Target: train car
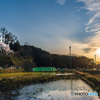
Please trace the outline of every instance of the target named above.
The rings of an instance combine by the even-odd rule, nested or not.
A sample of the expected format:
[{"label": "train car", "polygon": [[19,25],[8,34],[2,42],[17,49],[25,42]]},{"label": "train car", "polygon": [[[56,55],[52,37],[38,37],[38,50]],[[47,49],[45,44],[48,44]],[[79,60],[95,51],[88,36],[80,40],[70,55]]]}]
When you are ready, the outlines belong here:
[{"label": "train car", "polygon": [[40,72],[47,71],[47,72],[51,71],[55,71],[56,70],[55,67],[35,67],[34,69],[33,67],[33,72]]}]

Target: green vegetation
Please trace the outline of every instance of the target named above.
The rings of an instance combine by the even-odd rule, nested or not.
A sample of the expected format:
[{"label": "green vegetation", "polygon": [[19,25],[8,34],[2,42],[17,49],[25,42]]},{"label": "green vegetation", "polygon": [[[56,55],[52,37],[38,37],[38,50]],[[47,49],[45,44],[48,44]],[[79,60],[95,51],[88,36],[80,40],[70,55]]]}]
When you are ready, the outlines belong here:
[{"label": "green vegetation", "polygon": [[0,66],[2,66],[6,67],[8,64],[11,65],[13,64],[9,56],[0,56]]},{"label": "green vegetation", "polygon": [[17,73],[4,73],[0,74],[0,78],[4,79],[2,78],[9,79],[12,77],[15,79],[17,78],[21,78],[19,77],[23,78],[27,76],[32,77],[30,76],[37,77],[43,75],[50,75],[51,73],[46,72],[45,74],[41,72],[33,72],[35,73],[31,72],[21,72]]}]

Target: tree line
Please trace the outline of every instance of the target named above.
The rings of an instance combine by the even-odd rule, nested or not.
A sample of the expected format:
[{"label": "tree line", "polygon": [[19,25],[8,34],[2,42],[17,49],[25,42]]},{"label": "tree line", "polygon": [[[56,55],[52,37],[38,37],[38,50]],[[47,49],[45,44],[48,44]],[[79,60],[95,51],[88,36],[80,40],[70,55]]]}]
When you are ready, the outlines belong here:
[{"label": "tree line", "polygon": [[[70,56],[68,55],[51,54],[49,52],[45,51],[40,48],[35,47],[30,45],[27,43],[23,44],[25,45],[20,45],[20,43],[15,35],[14,35],[10,32],[8,32],[5,28],[1,28],[1,32],[3,37],[3,41],[4,43],[9,45],[10,49],[18,53],[15,53],[14,57],[21,59],[29,60],[31,59],[33,63],[34,66],[31,67],[45,67],[43,66],[49,67],[64,68],[70,68]],[[84,56],[82,56],[72,55],[72,68],[74,69],[78,69],[93,68],[95,65],[93,59],[90,59]],[[5,59],[7,60],[6,62],[9,63],[7,62],[8,60],[7,59],[7,58]],[[10,63],[11,64],[12,64],[11,60]],[[27,67],[29,67],[28,65]]]}]

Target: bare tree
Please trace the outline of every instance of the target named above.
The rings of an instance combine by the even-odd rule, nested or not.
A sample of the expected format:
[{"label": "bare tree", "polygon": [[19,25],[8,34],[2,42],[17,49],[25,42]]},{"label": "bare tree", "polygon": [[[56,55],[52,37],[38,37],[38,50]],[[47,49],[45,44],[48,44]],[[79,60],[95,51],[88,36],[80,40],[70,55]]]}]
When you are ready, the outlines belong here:
[{"label": "bare tree", "polygon": [[7,33],[7,31],[3,26],[0,30],[2,34],[2,41],[4,44],[5,40],[5,36]]},{"label": "bare tree", "polygon": [[8,32],[5,28],[1,28],[0,30],[2,34],[2,42],[6,44],[8,44],[13,43],[13,44],[17,41],[17,37],[10,32]]}]

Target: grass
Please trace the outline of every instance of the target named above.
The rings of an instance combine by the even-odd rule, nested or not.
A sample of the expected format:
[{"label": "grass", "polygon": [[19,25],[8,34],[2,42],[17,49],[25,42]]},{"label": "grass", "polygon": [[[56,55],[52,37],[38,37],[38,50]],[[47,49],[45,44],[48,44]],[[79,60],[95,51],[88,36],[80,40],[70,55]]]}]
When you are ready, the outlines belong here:
[{"label": "grass", "polygon": [[0,80],[4,78],[6,79],[10,78],[14,78],[23,77],[23,78],[27,76],[34,77],[43,76],[47,75],[45,76],[52,75],[53,75],[57,73],[73,73],[76,71],[66,70],[68,71],[56,72],[24,72],[24,70],[22,69],[10,69],[12,70],[8,69],[0,69]]},{"label": "grass", "polygon": [[54,72],[45,72],[47,73],[41,72],[19,72],[17,73],[1,73],[0,75],[0,79],[4,79],[3,78],[7,79],[14,78],[14,79],[19,78],[31,77],[35,78],[33,77],[43,76],[45,76],[56,73]]}]

